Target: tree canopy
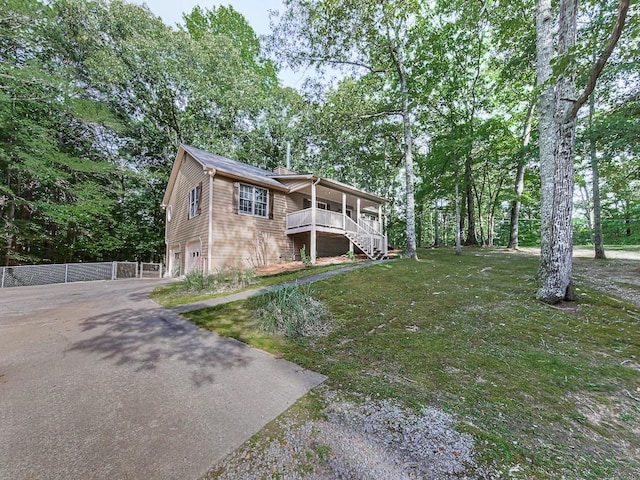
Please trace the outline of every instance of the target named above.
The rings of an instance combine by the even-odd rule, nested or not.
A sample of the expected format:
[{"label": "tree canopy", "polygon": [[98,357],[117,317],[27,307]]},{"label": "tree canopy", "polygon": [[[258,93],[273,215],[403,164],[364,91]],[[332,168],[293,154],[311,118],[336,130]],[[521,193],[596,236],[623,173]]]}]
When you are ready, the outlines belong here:
[{"label": "tree canopy", "polygon": [[[536,72],[536,30],[548,25],[553,47],[558,5],[549,3],[548,24],[536,24],[536,2],[390,1],[335,2],[327,0],[287,0],[281,13],[272,19],[272,36],[259,38],[244,17],[231,6],[192,9],[177,27],[169,27],[145,7],[118,0],[3,0],[0,18],[0,207],[3,229],[0,263],[9,264],[116,259],[160,259],[164,253],[161,199],[177,147],[182,142],[269,169],[283,163],[290,143],[294,168],[316,172],[372,191],[391,200],[386,212],[390,242],[415,258],[417,246],[454,244],[457,233],[465,245],[540,245],[545,216],[544,190],[554,187],[542,159],[551,144],[538,142],[545,134],[540,98],[569,71],[575,80],[578,94],[592,83],[591,68],[605,49],[616,20],[619,2],[580,2],[575,44],[564,51],[550,50],[547,68]],[[593,243],[597,224],[605,243],[637,243],[640,236],[639,126],[638,7],[631,4],[625,25],[592,93],[593,109],[576,112],[575,176],[577,188],[572,226],[575,241]],[[328,73],[298,90],[280,85],[278,65]]]}]

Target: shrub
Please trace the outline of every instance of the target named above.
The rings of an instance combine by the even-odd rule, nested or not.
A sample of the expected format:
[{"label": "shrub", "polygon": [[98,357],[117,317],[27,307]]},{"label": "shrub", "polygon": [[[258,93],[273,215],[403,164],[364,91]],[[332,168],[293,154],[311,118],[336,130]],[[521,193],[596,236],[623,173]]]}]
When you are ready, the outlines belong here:
[{"label": "shrub", "polygon": [[216,293],[245,287],[253,283],[255,276],[255,272],[251,269],[225,268],[213,274],[205,275],[200,271],[194,271],[186,274],[182,283],[184,290],[195,292],[201,292],[208,291]]},{"label": "shrub", "polygon": [[304,244],[300,250],[301,259],[302,263],[306,266],[310,266],[312,262],[311,256],[306,254],[306,247]]},{"label": "shrub", "polygon": [[312,297],[309,285],[304,287],[298,286],[286,286],[257,298],[258,305],[256,311],[260,328],[264,331],[271,334],[281,334],[288,337],[313,336],[325,335],[329,333],[331,321],[330,313],[324,303]]}]

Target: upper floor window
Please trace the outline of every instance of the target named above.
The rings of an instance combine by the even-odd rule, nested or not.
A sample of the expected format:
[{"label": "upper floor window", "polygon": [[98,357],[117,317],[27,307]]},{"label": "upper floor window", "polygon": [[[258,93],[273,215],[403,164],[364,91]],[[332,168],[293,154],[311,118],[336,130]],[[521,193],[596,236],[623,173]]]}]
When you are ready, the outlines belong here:
[{"label": "upper floor window", "polygon": [[260,187],[240,184],[239,199],[238,209],[239,213],[254,215],[263,217],[267,217],[268,213],[268,190]]},{"label": "upper floor window", "polygon": [[192,218],[200,214],[200,208],[201,194],[202,186],[198,185],[190,191],[189,196],[189,218]]},{"label": "upper floor window", "polygon": [[[329,207],[327,203],[322,201],[317,201],[316,205],[318,209],[329,210]],[[303,208],[311,208],[312,203],[310,199],[306,198],[303,201]]]}]

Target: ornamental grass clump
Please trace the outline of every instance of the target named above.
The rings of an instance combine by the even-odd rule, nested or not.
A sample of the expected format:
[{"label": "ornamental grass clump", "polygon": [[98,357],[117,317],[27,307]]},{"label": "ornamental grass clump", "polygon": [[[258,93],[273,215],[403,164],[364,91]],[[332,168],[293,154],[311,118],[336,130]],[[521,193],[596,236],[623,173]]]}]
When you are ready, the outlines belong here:
[{"label": "ornamental grass clump", "polygon": [[322,336],[330,332],[331,317],[328,309],[324,303],[312,297],[311,288],[307,286],[287,286],[261,296],[257,301],[258,305],[256,312],[260,328],[270,334],[279,334],[288,337]]},{"label": "ornamental grass clump", "polygon": [[239,289],[252,284],[255,278],[255,271],[251,269],[244,270],[236,268],[228,268],[215,272],[217,273],[206,275],[199,271],[195,271],[187,273],[182,281],[184,290],[192,292],[211,292],[215,293]]}]

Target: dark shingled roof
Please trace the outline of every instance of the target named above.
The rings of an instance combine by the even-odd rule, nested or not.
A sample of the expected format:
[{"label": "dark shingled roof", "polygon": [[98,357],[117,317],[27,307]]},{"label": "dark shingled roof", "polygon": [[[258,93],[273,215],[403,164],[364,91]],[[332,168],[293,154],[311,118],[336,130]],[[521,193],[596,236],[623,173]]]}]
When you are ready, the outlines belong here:
[{"label": "dark shingled roof", "polygon": [[185,151],[202,164],[213,168],[222,173],[226,173],[244,178],[267,185],[286,190],[287,188],[284,184],[272,178],[274,172],[223,157],[219,155],[204,151],[188,145],[182,145]]}]

